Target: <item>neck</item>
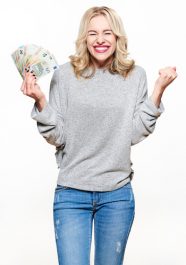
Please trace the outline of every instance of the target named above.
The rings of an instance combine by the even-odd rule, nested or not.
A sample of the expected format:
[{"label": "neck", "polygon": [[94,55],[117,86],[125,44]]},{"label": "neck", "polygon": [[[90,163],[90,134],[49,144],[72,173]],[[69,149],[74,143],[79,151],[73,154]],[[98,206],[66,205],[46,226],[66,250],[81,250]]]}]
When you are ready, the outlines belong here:
[{"label": "neck", "polygon": [[102,62],[98,61],[91,57],[91,60],[93,64],[95,67],[96,68],[100,69],[105,68],[106,68],[110,65],[113,60],[113,57],[110,57],[106,60]]}]

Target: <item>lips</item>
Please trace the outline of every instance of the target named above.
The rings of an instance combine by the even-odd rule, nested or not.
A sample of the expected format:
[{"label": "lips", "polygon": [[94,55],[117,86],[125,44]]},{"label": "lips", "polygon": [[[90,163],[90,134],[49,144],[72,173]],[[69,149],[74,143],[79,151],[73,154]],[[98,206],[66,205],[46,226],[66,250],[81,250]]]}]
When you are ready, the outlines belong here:
[{"label": "lips", "polygon": [[99,46],[97,45],[95,46],[94,47],[95,51],[99,53],[103,53],[107,51],[108,50],[110,46],[106,45]]}]

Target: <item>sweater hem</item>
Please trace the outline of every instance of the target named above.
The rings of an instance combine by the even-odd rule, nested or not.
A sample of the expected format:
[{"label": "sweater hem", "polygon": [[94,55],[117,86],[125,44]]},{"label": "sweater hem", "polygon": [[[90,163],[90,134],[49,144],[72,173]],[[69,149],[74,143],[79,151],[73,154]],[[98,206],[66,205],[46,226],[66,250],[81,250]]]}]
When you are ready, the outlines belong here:
[{"label": "sweater hem", "polygon": [[58,178],[57,185],[59,185],[74,189],[78,189],[84,191],[89,191],[94,192],[92,191],[103,192],[116,190],[122,187],[132,181],[130,177],[130,176],[126,178],[119,182],[119,184],[115,184],[114,187],[114,189],[112,185],[106,185],[99,187],[95,187],[95,183],[91,184],[93,185],[87,184],[82,184],[76,183],[76,184],[68,182],[61,182]]}]

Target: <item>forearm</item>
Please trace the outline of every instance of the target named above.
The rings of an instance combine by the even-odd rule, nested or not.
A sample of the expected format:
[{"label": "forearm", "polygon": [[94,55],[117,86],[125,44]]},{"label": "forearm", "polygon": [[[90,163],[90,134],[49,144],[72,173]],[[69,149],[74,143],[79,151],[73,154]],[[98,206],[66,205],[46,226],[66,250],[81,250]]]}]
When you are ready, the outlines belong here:
[{"label": "forearm", "polygon": [[36,101],[36,106],[38,109],[40,113],[46,104],[46,102],[47,102],[45,97],[42,97],[42,98]]},{"label": "forearm", "polygon": [[155,86],[153,92],[150,97],[156,106],[158,109],[159,107],[163,93],[162,89],[160,88],[156,85]]}]

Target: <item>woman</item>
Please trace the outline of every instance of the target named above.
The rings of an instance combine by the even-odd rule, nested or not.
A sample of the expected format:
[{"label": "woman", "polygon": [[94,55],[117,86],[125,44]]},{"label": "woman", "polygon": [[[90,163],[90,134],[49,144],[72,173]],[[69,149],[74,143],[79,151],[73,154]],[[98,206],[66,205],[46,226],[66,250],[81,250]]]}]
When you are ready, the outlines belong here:
[{"label": "woman", "polygon": [[106,7],[94,7],[87,10],[83,16],[80,24],[79,33],[76,43],[76,55],[69,57],[71,61],[60,65],[60,69],[55,71],[51,81],[49,97],[49,102],[37,83],[34,74],[27,69],[21,89],[24,94],[36,99],[31,115],[33,119],[37,121],[38,130],[48,143],[56,146],[56,160],[60,169],[54,199],[54,224],[59,265],[90,265],[90,254],[92,234],[92,223],[94,219],[95,265],[119,265],[123,264],[125,248],[134,218],[135,210],[135,202],[131,182],[134,172],[131,167],[130,152],[131,146],[137,144],[153,132],[157,118],[163,113],[164,107],[161,98],[165,89],[177,76],[175,67],[167,67],[160,70],[152,95],[148,97],[146,73],[142,67],[135,64],[134,60],[127,59],[127,40],[120,17],[113,9]]}]

